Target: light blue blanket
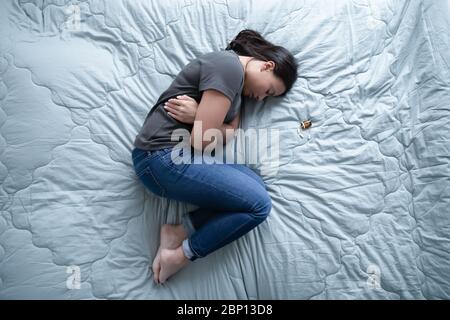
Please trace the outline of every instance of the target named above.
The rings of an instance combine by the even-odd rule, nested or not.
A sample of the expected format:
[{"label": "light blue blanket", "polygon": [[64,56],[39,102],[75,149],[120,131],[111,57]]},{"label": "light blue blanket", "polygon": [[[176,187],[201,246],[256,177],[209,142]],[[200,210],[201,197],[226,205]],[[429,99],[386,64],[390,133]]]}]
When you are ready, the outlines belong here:
[{"label": "light blue blanket", "polygon": [[[170,1],[102,0],[78,1],[48,0],[1,0],[0,11],[0,298],[122,299],[450,299],[450,13],[448,0],[249,1],[201,0]],[[132,142],[151,106],[188,61],[201,54],[222,49],[243,28],[257,29],[271,42],[287,47],[299,62],[299,78],[287,98],[273,98],[264,103],[246,103],[242,128],[269,129],[279,134],[277,161],[261,161],[247,164],[262,175],[274,204],[270,217],[255,230],[204,259],[197,260],[160,287],[153,283],[149,266],[159,245],[159,227],[164,223],[177,223],[191,205],[160,198],[148,192],[134,174],[131,159]],[[300,121],[312,119],[311,129],[298,130]],[[244,153],[249,146],[238,136],[235,144]],[[278,164],[267,171],[267,163]]]}]

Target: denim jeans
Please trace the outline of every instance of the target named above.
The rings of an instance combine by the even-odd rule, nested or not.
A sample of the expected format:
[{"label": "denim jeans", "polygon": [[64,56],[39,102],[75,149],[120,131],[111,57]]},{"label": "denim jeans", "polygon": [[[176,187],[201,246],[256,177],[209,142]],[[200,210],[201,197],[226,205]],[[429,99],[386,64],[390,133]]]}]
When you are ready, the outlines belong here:
[{"label": "denim jeans", "polygon": [[132,158],[136,175],[148,190],[159,196],[192,204],[200,208],[183,215],[182,222],[189,237],[182,242],[184,255],[192,261],[205,256],[244,235],[265,220],[271,211],[271,201],[261,177],[245,165],[237,164],[215,163],[194,163],[194,149],[191,147],[191,163],[179,163],[172,160],[183,157],[183,149],[171,147],[153,151],[147,151],[136,148],[132,150]]}]

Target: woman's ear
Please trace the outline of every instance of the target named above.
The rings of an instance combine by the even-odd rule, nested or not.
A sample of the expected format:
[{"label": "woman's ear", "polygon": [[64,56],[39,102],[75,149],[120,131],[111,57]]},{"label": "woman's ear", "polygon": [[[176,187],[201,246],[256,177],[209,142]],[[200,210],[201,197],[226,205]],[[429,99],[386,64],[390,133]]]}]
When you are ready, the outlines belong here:
[{"label": "woman's ear", "polygon": [[262,65],[261,71],[272,71],[274,69],[275,65],[276,64],[272,61],[266,61],[265,63],[264,61],[263,67]]}]

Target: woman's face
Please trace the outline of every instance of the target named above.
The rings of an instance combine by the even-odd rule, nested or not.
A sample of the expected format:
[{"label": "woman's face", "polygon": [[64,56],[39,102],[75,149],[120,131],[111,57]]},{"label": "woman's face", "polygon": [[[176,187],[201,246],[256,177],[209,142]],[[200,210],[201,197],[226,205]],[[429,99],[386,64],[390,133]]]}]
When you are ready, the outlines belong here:
[{"label": "woman's face", "polygon": [[277,96],[282,94],[286,89],[283,81],[274,75],[273,71],[275,67],[275,63],[272,61],[262,61],[254,59],[250,60],[251,57],[243,56],[241,57],[244,58],[243,65],[248,61],[248,63],[245,72],[245,79],[243,91],[244,96],[245,96],[261,101],[268,96]]}]

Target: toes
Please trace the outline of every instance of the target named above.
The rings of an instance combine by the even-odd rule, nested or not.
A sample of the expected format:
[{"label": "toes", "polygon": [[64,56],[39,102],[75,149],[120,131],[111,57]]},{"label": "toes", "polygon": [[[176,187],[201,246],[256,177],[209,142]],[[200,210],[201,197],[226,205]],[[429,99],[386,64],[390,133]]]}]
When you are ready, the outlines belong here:
[{"label": "toes", "polygon": [[159,276],[161,268],[159,265],[155,270],[153,276],[155,283],[159,284]]},{"label": "toes", "polygon": [[167,278],[163,276],[164,272],[160,270],[158,273],[158,277],[157,278],[158,284],[163,285],[167,279]]},{"label": "toes", "polygon": [[155,258],[153,261],[152,265],[153,277],[155,282],[158,283],[158,279],[160,270],[161,268],[160,264],[161,246],[160,246],[157,253]]}]

